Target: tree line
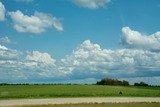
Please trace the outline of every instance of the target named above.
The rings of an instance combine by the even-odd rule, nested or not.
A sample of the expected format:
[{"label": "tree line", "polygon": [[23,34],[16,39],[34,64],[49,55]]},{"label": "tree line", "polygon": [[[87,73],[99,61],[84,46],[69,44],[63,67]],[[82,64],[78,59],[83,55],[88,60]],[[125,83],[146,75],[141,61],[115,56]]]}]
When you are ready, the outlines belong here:
[{"label": "tree line", "polygon": [[124,80],[122,81],[117,79],[113,79],[106,78],[102,79],[99,81],[98,80],[96,84],[99,85],[116,85],[125,86],[129,86],[130,85],[128,81]]},{"label": "tree line", "polygon": [[[108,78],[104,78],[99,81],[97,81],[96,85],[107,85],[122,86],[129,86],[130,84],[128,81],[124,80],[112,79]],[[36,84],[32,83],[34,84],[26,83],[16,83],[18,84],[14,83],[16,84],[8,83],[0,83],[0,86],[13,85],[79,85],[77,84],[70,84],[72,83],[65,84],[52,84],[54,83],[46,84],[44,83],[40,84],[34,83]],[[138,83],[134,83],[134,86],[150,86],[146,83],[144,82],[140,82]],[[86,85],[90,85],[88,84],[83,84]]]},{"label": "tree line", "polygon": [[150,86],[148,84],[144,82],[139,82],[141,83],[134,83],[134,86]]},{"label": "tree line", "polygon": [[[99,85],[108,85],[121,86],[129,86],[130,85],[128,81],[124,80],[112,79],[108,78],[105,78],[101,79],[99,82],[98,80],[96,84]],[[144,82],[139,82],[141,83],[134,83],[134,86],[150,86],[148,84]]]}]

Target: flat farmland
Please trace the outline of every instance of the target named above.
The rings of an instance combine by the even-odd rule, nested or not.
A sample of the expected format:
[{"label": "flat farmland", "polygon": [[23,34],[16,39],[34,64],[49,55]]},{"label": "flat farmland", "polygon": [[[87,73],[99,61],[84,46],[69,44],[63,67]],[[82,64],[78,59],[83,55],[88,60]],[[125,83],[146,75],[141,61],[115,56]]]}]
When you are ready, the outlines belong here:
[{"label": "flat farmland", "polygon": [[[0,86],[0,99],[11,99],[32,98],[46,98],[71,97],[122,97],[160,97],[160,87],[149,87],[151,86],[145,87],[126,86],[111,86],[93,85],[8,85],[4,86]],[[122,94],[119,94],[119,92],[122,92]]]}]

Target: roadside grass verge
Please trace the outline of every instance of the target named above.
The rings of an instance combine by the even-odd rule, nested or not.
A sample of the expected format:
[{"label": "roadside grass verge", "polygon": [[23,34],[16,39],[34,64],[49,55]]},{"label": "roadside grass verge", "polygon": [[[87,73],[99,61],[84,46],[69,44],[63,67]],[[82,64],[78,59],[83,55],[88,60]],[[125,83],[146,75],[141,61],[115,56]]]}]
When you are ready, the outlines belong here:
[{"label": "roadside grass verge", "polygon": [[142,102],[140,103],[89,103],[75,104],[60,104],[50,105],[52,104],[44,105],[36,105],[26,106],[28,105],[24,106],[13,106],[16,107],[159,107],[160,105],[160,103],[154,102],[148,103],[150,102]]}]

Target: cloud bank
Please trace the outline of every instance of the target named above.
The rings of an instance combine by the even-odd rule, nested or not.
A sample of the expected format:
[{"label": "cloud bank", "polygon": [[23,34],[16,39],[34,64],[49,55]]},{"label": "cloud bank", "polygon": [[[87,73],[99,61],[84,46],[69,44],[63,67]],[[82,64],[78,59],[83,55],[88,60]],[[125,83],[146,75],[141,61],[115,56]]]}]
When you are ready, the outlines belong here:
[{"label": "cloud bank", "polygon": [[[126,36],[130,38],[124,39],[125,37],[121,38],[125,45],[129,46],[128,48],[116,49],[117,50],[106,49],[102,49],[99,44],[93,44],[90,40],[86,40],[80,45],[70,54],[59,60],[54,59],[49,53],[44,53],[39,51],[27,52],[20,52],[0,45],[0,75],[4,75],[0,78],[0,82],[40,82],[48,82],[52,83],[59,82],[71,82],[82,83],[86,81],[91,83],[96,82],[96,80],[100,79],[104,77],[124,79],[128,80],[132,82],[136,82],[142,80],[151,83],[147,80],[152,80],[152,84],[156,85],[160,84],[159,79],[160,81],[160,52],[158,51],[151,51],[155,49],[159,50],[157,46],[153,48],[154,44],[149,42],[143,41],[141,39],[147,38],[148,41],[149,36],[138,35],[141,34],[140,32],[131,30],[129,27],[123,27],[122,30],[123,36]],[[137,39],[131,37],[136,35]],[[140,41],[145,43],[139,43],[139,39]],[[146,44],[145,48],[143,44]],[[131,42],[133,44],[130,46]],[[131,46],[134,44],[134,47]],[[148,49],[146,46],[149,46]],[[130,42],[127,41],[132,41]]]},{"label": "cloud bank", "polygon": [[9,14],[13,22],[13,26],[16,31],[19,32],[23,32],[36,33],[34,34],[45,32],[46,30],[46,29],[54,27],[57,31],[63,31],[63,27],[61,23],[57,18],[52,16],[52,15],[40,12],[35,11],[34,15],[29,16],[24,14],[19,10],[15,11],[17,12],[9,12]]},{"label": "cloud bank", "polygon": [[112,0],[72,0],[74,4],[76,4],[78,6],[91,9],[96,9],[102,7],[103,7]]}]

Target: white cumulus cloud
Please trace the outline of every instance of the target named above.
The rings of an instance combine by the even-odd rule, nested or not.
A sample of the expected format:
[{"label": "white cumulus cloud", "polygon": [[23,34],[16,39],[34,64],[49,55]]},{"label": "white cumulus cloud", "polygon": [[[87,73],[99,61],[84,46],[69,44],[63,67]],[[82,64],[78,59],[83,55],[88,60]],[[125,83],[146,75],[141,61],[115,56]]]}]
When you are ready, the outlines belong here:
[{"label": "white cumulus cloud", "polygon": [[14,60],[19,58],[19,57],[22,53],[16,50],[10,49],[6,48],[8,47],[2,46],[0,44],[0,61],[5,60]]},{"label": "white cumulus cloud", "polygon": [[5,17],[5,7],[2,3],[1,1],[0,4],[0,21],[4,21]]},{"label": "white cumulus cloud", "polygon": [[47,53],[42,53],[38,51],[34,51],[30,53],[29,53],[26,58],[26,59],[31,61],[40,62],[46,64],[54,64],[55,62],[54,58],[53,60],[52,57]]},{"label": "white cumulus cloud", "polygon": [[131,29],[128,27],[124,27],[123,26],[122,31],[123,34],[121,40],[122,38],[122,43],[127,46],[131,48],[140,49],[155,51],[160,51],[160,32],[157,32],[151,35],[145,35],[137,31],[135,31]]},{"label": "white cumulus cloud", "polygon": [[75,4],[81,7],[92,9],[96,9],[100,7],[104,7],[105,5],[111,1],[112,0],[72,0],[74,4]]},{"label": "white cumulus cloud", "polygon": [[10,38],[6,36],[7,37],[1,37],[0,39],[0,43],[1,43],[14,44],[16,44],[16,42],[13,42]]},{"label": "white cumulus cloud", "polygon": [[58,77],[56,76],[60,77],[61,73],[58,73],[54,65],[55,61],[48,53],[42,53],[38,51],[28,52],[27,55],[21,54],[23,53],[16,50],[6,48],[8,47],[2,46],[0,44],[0,82],[26,82],[30,82],[30,80],[34,82],[38,81],[39,80],[43,80],[43,78],[53,78],[54,76],[54,79]]},{"label": "white cumulus cloud", "polygon": [[63,31],[63,27],[61,23],[57,18],[52,16],[53,15],[43,13],[41,12],[37,12],[37,10],[34,14],[34,15],[29,16],[24,14],[19,10],[15,11],[17,12],[9,12],[9,14],[11,17],[11,18],[13,21],[14,26],[13,26],[16,31],[21,32],[28,32],[33,33],[37,34],[35,33],[40,33],[46,31],[47,27],[48,28],[54,27],[57,31]]},{"label": "white cumulus cloud", "polygon": [[0,44],[0,50],[7,50],[9,49],[4,46],[1,46]]}]

